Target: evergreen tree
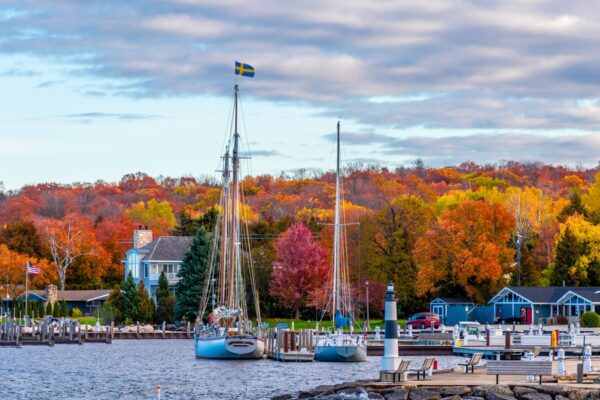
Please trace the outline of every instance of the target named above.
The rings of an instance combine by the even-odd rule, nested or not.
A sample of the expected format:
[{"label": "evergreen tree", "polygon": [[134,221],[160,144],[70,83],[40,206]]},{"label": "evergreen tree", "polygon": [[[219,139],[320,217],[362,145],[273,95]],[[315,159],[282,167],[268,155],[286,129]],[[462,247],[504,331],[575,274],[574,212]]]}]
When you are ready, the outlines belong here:
[{"label": "evergreen tree", "polygon": [[53,304],[52,311],[52,316],[55,317],[59,317],[60,311],[60,306],[58,302],[57,302]]},{"label": "evergreen tree", "polygon": [[[106,306],[103,311],[107,314],[105,319],[111,319],[116,323],[120,323],[124,321],[124,312],[123,295],[120,285],[116,284],[110,294],[106,302],[103,306]],[[110,310],[106,309],[110,306]],[[110,316],[107,315],[110,314]]]},{"label": "evergreen tree", "polygon": [[174,236],[195,236],[198,229],[203,228],[208,232],[212,232],[219,213],[215,207],[211,207],[201,216],[197,218],[193,218],[183,210],[179,213],[179,223],[172,232]]},{"label": "evergreen tree", "polygon": [[554,262],[553,271],[550,282],[552,286],[562,286],[563,282],[568,286],[577,284],[569,271],[575,266],[580,253],[580,245],[577,240],[577,239],[568,226],[567,226],[556,247],[556,257]]},{"label": "evergreen tree", "polygon": [[571,194],[569,200],[569,204],[561,211],[560,216],[563,220],[570,216],[575,214],[579,214],[587,218],[588,217],[588,213],[582,201],[580,194],[578,190],[574,190]]},{"label": "evergreen tree", "polygon": [[126,321],[131,323],[135,323],[138,319],[140,306],[139,301],[139,297],[137,292],[137,288],[134,281],[131,270],[130,271],[123,287],[123,297],[122,301],[123,307],[123,315]]},{"label": "evergreen tree", "polygon": [[142,280],[140,280],[137,289],[137,295],[138,299],[139,309],[138,315],[136,320],[144,323],[151,322],[153,317],[154,311],[154,303],[150,297],[148,293]]},{"label": "evergreen tree", "polygon": [[65,300],[63,299],[60,303],[60,307],[59,314],[60,312],[60,317],[65,317],[68,315],[67,310],[67,305]]},{"label": "evergreen tree", "polygon": [[155,319],[156,323],[161,323],[164,321],[167,323],[173,323],[173,317],[175,302],[175,297],[169,288],[168,284],[168,280],[163,270],[159,278],[159,284],[158,288],[156,292],[156,296],[157,304],[155,314]]},{"label": "evergreen tree", "polygon": [[52,316],[53,314],[52,303],[49,301],[48,301],[45,308],[45,316]]},{"label": "evergreen tree", "polygon": [[178,274],[179,280],[176,291],[175,319],[179,320],[185,317],[189,321],[194,321],[196,318],[203,288],[205,270],[208,265],[211,241],[210,236],[204,228],[200,228],[197,232],[190,248],[184,259]]}]

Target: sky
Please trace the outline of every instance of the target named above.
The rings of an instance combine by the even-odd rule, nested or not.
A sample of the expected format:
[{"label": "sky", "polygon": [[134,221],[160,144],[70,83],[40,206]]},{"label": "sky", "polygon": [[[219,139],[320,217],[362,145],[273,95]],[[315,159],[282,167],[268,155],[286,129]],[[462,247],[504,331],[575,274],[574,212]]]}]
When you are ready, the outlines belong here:
[{"label": "sky", "polygon": [[600,73],[600,9],[588,1],[405,0],[401,1],[313,0],[286,2],[274,0],[13,1],[0,0],[0,179],[7,190],[38,182],[71,182],[117,181],[126,173],[142,171],[154,176],[216,175],[230,128],[235,59],[255,66],[255,78],[240,78],[240,129],[245,154],[252,157],[245,174],[289,174],[298,169],[325,170],[333,168],[335,125],[341,119],[344,162],[374,163],[392,168],[422,159],[427,166],[455,165],[465,161],[492,163],[510,160],[593,166],[600,160]]}]

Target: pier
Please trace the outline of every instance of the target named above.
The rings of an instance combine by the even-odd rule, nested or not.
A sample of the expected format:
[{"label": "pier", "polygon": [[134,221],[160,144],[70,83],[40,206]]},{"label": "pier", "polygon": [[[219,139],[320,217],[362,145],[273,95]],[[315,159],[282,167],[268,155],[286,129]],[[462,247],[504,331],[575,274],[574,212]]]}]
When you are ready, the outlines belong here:
[{"label": "pier", "polygon": [[314,331],[309,329],[302,329],[298,332],[286,329],[269,329],[266,336],[265,345],[266,357],[277,361],[310,362],[314,361]]}]

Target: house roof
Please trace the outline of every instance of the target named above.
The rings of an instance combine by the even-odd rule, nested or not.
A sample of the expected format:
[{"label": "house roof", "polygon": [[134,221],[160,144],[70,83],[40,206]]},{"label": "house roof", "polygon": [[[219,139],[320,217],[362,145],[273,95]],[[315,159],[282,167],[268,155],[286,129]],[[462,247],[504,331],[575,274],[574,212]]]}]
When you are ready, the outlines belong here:
[{"label": "house roof", "polygon": [[466,297],[440,297],[434,300],[440,300],[447,304],[474,304],[474,302],[470,299]]},{"label": "house roof", "polygon": [[[60,301],[64,300],[68,302],[70,301],[75,302],[84,302],[106,298],[110,295],[111,290],[106,290],[103,289],[99,290],[61,290],[57,291],[57,299]],[[27,292],[30,294],[34,294],[39,297],[47,300],[45,290],[31,290]]]},{"label": "house roof", "polygon": [[540,286],[532,287],[521,287],[511,286],[503,289],[509,289],[533,303],[540,304],[544,304],[557,303],[560,298],[564,296],[567,292],[571,291],[593,301],[590,297],[597,296],[598,301],[600,301],[600,294],[594,293],[600,291],[600,287],[538,287]]},{"label": "house roof", "polygon": [[145,261],[178,261],[182,260],[192,244],[193,237],[189,236],[163,236],[154,240],[148,244],[137,250],[141,255],[141,259]]},{"label": "house roof", "polygon": [[593,303],[600,303],[600,288],[596,287],[585,287],[583,288],[575,288],[578,290],[571,290],[571,292],[583,298],[588,300]]}]

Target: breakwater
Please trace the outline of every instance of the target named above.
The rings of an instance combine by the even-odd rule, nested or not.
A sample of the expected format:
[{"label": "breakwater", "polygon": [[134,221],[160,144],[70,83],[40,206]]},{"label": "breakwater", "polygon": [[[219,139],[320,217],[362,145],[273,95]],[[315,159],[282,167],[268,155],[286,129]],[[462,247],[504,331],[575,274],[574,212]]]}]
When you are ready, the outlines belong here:
[{"label": "breakwater", "polygon": [[390,384],[373,381],[357,381],[333,385],[322,385],[310,390],[300,391],[296,393],[275,396],[270,399],[275,400],[308,399],[333,400],[369,399],[392,400],[596,400],[600,399],[600,390],[593,388],[576,388],[559,385],[479,385],[475,386],[455,385],[438,386],[399,384]]}]

